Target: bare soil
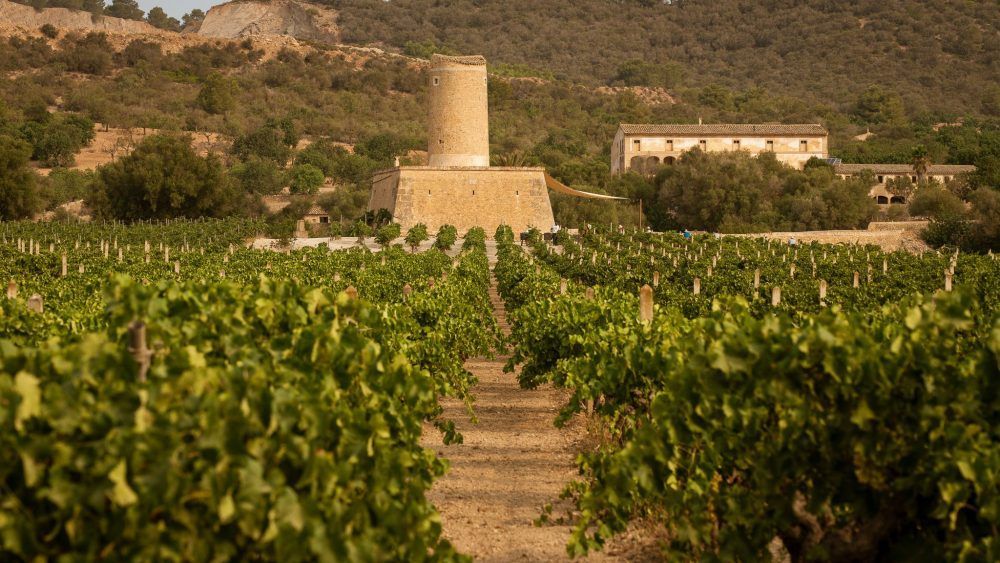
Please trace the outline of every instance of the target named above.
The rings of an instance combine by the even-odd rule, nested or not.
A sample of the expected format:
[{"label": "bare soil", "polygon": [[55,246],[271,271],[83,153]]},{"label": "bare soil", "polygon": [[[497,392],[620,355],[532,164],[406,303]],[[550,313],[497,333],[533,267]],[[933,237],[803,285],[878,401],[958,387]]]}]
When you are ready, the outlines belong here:
[{"label": "bare soil", "polygon": [[[440,512],[445,536],[462,552],[482,561],[569,561],[566,546],[572,527],[564,517],[571,507],[569,502],[560,500],[559,495],[567,483],[578,477],[574,461],[578,453],[593,443],[581,418],[561,430],[552,423],[566,398],[565,392],[546,386],[533,390],[521,390],[515,374],[502,372],[506,358],[469,360],[466,367],[480,379],[474,390],[477,423],[472,423],[462,402],[449,399],[442,400],[446,416],[455,422],[464,439],[461,445],[443,446],[440,434],[431,426],[425,426],[424,445],[450,461],[450,471],[434,485],[428,496]],[[651,560],[650,542],[629,534],[602,552],[592,554],[587,561]],[[490,293],[499,324],[506,331],[506,314],[494,286]],[[553,521],[540,525],[535,524],[547,503],[553,503]]]}]

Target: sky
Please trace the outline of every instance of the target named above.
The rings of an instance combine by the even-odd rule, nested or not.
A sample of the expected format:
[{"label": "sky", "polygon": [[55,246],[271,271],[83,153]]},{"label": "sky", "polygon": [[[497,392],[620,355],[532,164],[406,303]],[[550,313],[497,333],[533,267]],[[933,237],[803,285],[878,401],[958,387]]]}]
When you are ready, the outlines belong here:
[{"label": "sky", "polygon": [[179,19],[185,14],[196,8],[206,11],[214,5],[222,3],[226,0],[137,0],[141,8],[147,12],[152,8],[156,6],[161,6],[169,15]]}]

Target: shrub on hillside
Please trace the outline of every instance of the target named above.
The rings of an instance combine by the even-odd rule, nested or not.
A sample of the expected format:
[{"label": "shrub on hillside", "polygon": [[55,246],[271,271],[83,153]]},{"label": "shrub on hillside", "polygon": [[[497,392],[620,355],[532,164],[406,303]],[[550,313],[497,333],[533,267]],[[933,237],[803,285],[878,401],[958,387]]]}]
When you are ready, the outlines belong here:
[{"label": "shrub on hillside", "polygon": [[98,169],[96,187],[87,204],[99,215],[129,221],[144,219],[219,217],[234,213],[240,199],[225,175],[222,165],[215,156],[199,157],[192,148],[190,136],[153,135],[142,141],[133,153]]}]

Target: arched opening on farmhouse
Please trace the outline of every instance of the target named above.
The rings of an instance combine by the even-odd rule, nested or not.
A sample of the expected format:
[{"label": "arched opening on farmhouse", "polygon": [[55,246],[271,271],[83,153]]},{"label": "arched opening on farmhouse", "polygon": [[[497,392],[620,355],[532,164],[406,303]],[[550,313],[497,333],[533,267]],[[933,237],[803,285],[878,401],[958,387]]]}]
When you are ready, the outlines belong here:
[{"label": "arched opening on farmhouse", "polygon": [[905,204],[907,199],[903,196],[895,195],[897,196],[892,196],[890,199],[890,203],[895,204]]},{"label": "arched opening on farmhouse", "polygon": [[644,157],[640,156],[635,156],[631,158],[630,163],[629,169],[634,172],[641,174],[643,173]]},{"label": "arched opening on farmhouse", "polygon": [[875,201],[879,204],[888,204],[889,202],[889,198],[885,196],[877,196]]}]

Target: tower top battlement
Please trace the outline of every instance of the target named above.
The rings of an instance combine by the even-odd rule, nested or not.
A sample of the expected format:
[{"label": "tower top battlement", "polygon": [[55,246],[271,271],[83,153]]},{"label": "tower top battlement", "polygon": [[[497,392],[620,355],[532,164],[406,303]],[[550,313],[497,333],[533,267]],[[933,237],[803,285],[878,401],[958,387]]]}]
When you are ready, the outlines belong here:
[{"label": "tower top battlement", "polygon": [[474,66],[486,66],[487,62],[485,57],[479,55],[461,56],[454,56],[438,54],[434,54],[431,58],[431,62],[432,68],[440,64],[449,63]]}]

